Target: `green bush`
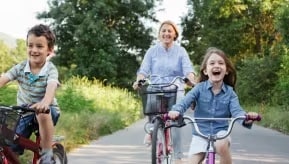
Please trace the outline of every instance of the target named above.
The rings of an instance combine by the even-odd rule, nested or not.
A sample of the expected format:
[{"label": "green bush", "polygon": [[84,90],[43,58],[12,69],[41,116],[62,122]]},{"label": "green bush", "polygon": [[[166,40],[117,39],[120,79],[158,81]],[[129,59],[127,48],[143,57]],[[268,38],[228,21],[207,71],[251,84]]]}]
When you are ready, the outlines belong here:
[{"label": "green bush", "polygon": [[279,65],[280,65],[278,57],[271,57],[267,56],[262,58],[257,58],[257,57],[244,60],[242,65],[238,71],[237,92],[241,102],[247,104],[252,104],[250,105],[257,104],[266,102],[267,103],[272,103],[272,96],[274,92],[274,88],[277,82],[276,79],[278,78],[276,73],[279,69]]},{"label": "green bush", "polygon": [[[126,127],[142,117],[141,110],[141,105],[139,99],[132,93],[126,90],[109,86],[103,86],[102,83],[96,80],[90,81],[86,78],[74,77],[63,83],[57,92],[57,99],[61,109],[61,115],[57,124],[55,134],[65,136],[63,143],[67,151],[77,147],[80,145],[89,143],[91,140],[95,140],[100,136],[106,135]],[[17,83],[12,83],[9,85],[0,89],[0,104],[15,105],[16,103],[16,97]],[[20,156],[23,163],[29,159],[30,159],[32,154],[28,151],[26,151],[24,156]]]}]

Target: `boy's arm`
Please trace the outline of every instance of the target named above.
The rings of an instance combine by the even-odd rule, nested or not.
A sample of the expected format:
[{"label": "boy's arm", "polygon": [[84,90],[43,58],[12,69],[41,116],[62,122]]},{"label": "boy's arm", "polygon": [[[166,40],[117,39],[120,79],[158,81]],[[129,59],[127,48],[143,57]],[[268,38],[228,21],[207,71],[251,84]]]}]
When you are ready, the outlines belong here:
[{"label": "boy's arm", "polygon": [[58,86],[58,82],[54,81],[50,81],[47,85],[46,90],[46,92],[43,99],[39,102],[32,105],[31,108],[37,109],[35,110],[40,113],[47,111],[49,108],[49,107],[53,101],[54,98],[56,93],[56,90]]},{"label": "boy's arm", "polygon": [[42,103],[47,104],[48,106],[52,103],[55,96],[58,85],[59,84],[55,81],[50,81],[47,85],[46,92],[44,97],[41,102]]},{"label": "boy's arm", "polygon": [[1,75],[0,78],[0,88],[6,85],[10,80],[7,76],[3,75]]}]

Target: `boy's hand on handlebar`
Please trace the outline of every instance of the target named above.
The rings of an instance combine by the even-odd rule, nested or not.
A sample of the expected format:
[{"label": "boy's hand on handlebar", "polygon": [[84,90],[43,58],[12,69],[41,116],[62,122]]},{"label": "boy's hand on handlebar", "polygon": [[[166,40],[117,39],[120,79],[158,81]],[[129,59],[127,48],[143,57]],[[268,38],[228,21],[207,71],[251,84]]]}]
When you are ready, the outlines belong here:
[{"label": "boy's hand on handlebar", "polygon": [[49,105],[45,103],[39,102],[37,103],[36,103],[30,106],[30,108],[34,109],[36,112],[37,113],[47,113],[48,110],[49,112]]},{"label": "boy's hand on handlebar", "polygon": [[178,118],[180,114],[180,112],[176,111],[169,111],[168,116],[172,119],[174,120]]}]

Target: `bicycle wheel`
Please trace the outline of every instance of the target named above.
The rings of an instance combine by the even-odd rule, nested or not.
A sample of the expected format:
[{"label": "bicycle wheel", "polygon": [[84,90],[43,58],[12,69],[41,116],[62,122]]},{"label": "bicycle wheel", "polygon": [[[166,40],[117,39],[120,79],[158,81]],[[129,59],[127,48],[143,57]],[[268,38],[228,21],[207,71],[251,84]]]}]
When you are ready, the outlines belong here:
[{"label": "bicycle wheel", "polygon": [[152,164],[167,164],[167,158],[166,153],[167,155],[166,148],[165,138],[164,129],[164,125],[160,119],[156,119],[154,123],[154,127],[152,135]]},{"label": "bicycle wheel", "polygon": [[67,157],[66,152],[62,152],[64,151],[60,149],[57,148],[59,147],[54,147],[53,149],[53,153],[54,159],[56,163],[57,164],[67,164]]}]

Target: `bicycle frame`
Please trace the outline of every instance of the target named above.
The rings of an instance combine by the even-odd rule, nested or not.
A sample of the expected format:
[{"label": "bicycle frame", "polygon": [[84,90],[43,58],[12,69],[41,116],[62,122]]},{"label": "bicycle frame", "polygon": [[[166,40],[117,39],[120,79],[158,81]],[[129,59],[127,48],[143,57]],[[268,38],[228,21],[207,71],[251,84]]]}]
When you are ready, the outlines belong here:
[{"label": "bicycle frame", "polygon": [[174,158],[173,149],[173,144],[171,136],[171,132],[170,128],[168,128],[170,125],[170,121],[167,115],[168,114],[159,114],[161,115],[156,115],[153,120],[154,126],[153,132],[151,133],[152,137],[152,163],[155,164],[163,164],[163,162],[168,164],[171,163]]},{"label": "bicycle frame", "polygon": [[[148,81],[144,80],[138,81],[138,85],[140,89],[140,93],[142,97],[143,105],[143,111],[144,115],[148,115],[149,117],[153,117],[152,122],[154,123],[154,127],[152,132],[146,128],[144,129],[147,133],[152,135],[152,162],[153,164],[165,162],[170,164],[174,157],[173,149],[173,145],[171,137],[171,131],[169,127],[170,125],[170,120],[167,114],[170,109],[170,107],[176,103],[176,97],[179,90],[179,85],[176,84],[186,83],[190,81],[186,78],[182,78],[184,77],[177,76],[169,83],[151,84],[147,84]],[[153,96],[148,98],[148,95]]]},{"label": "bicycle frame", "polygon": [[[36,137],[35,141],[31,140],[16,134],[15,137],[15,143],[21,145],[24,149],[29,150],[33,152],[32,164],[36,164],[40,157],[40,150],[41,152],[40,142],[41,140],[39,135],[37,131],[36,134],[35,132]],[[1,153],[1,157],[5,157],[4,156],[7,158],[3,158],[2,164],[8,164],[8,161],[14,161],[11,163],[16,164],[20,164],[20,162],[17,156],[12,151],[9,146],[2,146],[4,147],[0,147],[2,149]],[[53,142],[53,146],[51,147],[57,148],[61,152],[65,152],[64,149],[64,148],[61,144],[57,142]],[[7,128],[5,132],[7,132],[11,134],[14,132],[12,131],[8,129]]]},{"label": "bicycle frame", "polygon": [[[2,134],[4,138],[13,138],[13,143],[20,145],[26,150],[29,150],[33,152],[32,164],[37,164],[40,157],[41,148],[40,143],[41,139],[39,133],[38,126],[34,128],[33,134],[34,133],[36,137],[35,141],[17,134],[12,130],[8,128],[5,126],[0,126],[1,130],[0,128]],[[11,149],[10,146],[0,146],[0,154],[1,158],[0,160],[1,164],[9,164],[11,163],[16,164],[20,164],[20,162],[18,158]],[[64,148],[61,143],[57,142],[59,141],[63,139],[64,138],[59,138],[58,140],[53,141],[53,146],[52,144],[53,152],[59,158],[60,162],[66,164],[67,162],[66,152],[65,152]],[[0,107],[4,108],[6,107],[2,106]],[[9,109],[9,107],[6,108]]]}]

